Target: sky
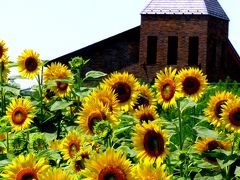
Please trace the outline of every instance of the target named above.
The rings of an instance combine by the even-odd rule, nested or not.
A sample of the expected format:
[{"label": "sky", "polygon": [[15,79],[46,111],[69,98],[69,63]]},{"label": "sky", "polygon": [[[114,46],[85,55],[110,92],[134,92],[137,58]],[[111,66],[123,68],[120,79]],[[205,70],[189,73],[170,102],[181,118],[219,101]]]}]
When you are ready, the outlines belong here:
[{"label": "sky", "polygon": [[[79,49],[137,26],[140,25],[141,17],[140,12],[151,0],[0,0],[1,4],[0,9],[1,24],[0,31],[0,38],[4,40],[9,49],[8,54],[11,61],[16,61],[17,57],[21,54],[24,49],[32,49],[40,54],[40,58],[44,60],[50,60]],[[218,0],[221,5],[228,16],[230,20],[229,25],[229,38],[239,55],[240,53],[240,25],[239,21],[240,17],[240,13],[239,9],[240,5],[240,0]],[[24,88],[31,85],[31,82],[21,83],[21,87]],[[16,73],[14,69],[13,74]]]}]

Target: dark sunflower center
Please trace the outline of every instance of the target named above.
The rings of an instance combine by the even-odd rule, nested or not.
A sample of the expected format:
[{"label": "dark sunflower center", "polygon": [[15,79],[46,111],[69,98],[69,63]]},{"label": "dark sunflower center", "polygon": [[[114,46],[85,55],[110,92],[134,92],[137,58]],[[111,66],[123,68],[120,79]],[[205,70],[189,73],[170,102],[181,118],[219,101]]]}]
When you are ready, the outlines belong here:
[{"label": "dark sunflower center", "polygon": [[82,159],[83,160],[79,160],[75,161],[75,167],[76,171],[82,171],[80,170],[85,169],[84,160]]},{"label": "dark sunflower center", "polygon": [[106,118],[105,114],[104,114],[100,112],[92,112],[88,117],[88,126],[89,130],[93,133],[94,125],[96,125],[96,123],[102,120],[106,119]]},{"label": "dark sunflower center", "polygon": [[56,94],[54,92],[49,89],[46,90],[45,98],[49,100],[53,99],[51,98]]},{"label": "dark sunflower center", "polygon": [[27,70],[27,71],[31,72],[36,70],[38,66],[37,60],[36,59],[32,57],[28,57],[25,61],[25,66]]},{"label": "dark sunflower center", "polygon": [[141,115],[140,120],[141,123],[146,122],[147,124],[149,120],[152,121],[154,120],[154,116],[150,113],[145,113]]},{"label": "dark sunflower center", "polygon": [[149,132],[148,130],[144,137],[144,146],[145,150],[150,156],[157,157],[162,154],[163,154],[164,150],[164,141],[163,136],[159,133],[155,132],[154,130],[150,130]]},{"label": "dark sunflower center", "polygon": [[33,180],[38,180],[37,174],[36,173],[34,169],[30,168],[25,168],[21,170],[17,173],[16,178],[16,180],[31,180],[35,179]]},{"label": "dark sunflower center", "polygon": [[167,79],[164,83],[163,81],[163,84],[160,91],[161,91],[161,95],[164,101],[169,101],[173,98],[175,91],[175,82],[172,80]]},{"label": "dark sunflower center", "polygon": [[74,156],[79,150],[80,149],[79,144],[77,144],[73,142],[74,143],[70,144],[69,149],[69,154],[71,158],[74,157]]},{"label": "dark sunflower center", "polygon": [[12,116],[12,122],[17,125],[19,125],[23,124],[27,117],[27,111],[24,109],[20,107],[18,107],[13,111]]},{"label": "dark sunflower center", "polygon": [[236,126],[240,126],[240,107],[238,107],[234,109],[229,113],[229,117],[230,123]]},{"label": "dark sunflower center", "polygon": [[220,114],[222,113],[222,105],[225,104],[226,100],[222,100],[216,103],[214,111],[216,116],[219,118],[221,118]]},{"label": "dark sunflower center", "polygon": [[210,151],[220,148],[222,148],[221,144],[217,141],[215,140],[213,140],[207,143],[207,147],[208,151]]},{"label": "dark sunflower center", "polygon": [[186,94],[190,95],[194,94],[198,92],[200,88],[200,82],[196,77],[190,76],[188,77],[186,77],[183,82],[182,84],[183,86],[183,90]]},{"label": "dark sunflower center", "polygon": [[66,91],[68,87],[68,83],[64,82],[57,82],[57,88],[61,91]]},{"label": "dark sunflower center", "polygon": [[117,99],[118,99],[120,103],[123,103],[129,100],[131,95],[131,88],[127,83],[121,82],[117,82],[119,83],[114,84],[112,88],[113,88],[113,89],[117,95]]},{"label": "dark sunflower center", "polygon": [[113,166],[110,166],[106,167],[100,171],[98,178],[98,180],[125,180],[127,179],[125,173],[118,167]]},{"label": "dark sunflower center", "polygon": [[1,63],[2,73],[5,69],[5,65],[3,61]]},{"label": "dark sunflower center", "polygon": [[143,95],[142,95],[138,97],[137,102],[138,107],[139,106],[143,105],[144,106],[148,106],[149,105],[149,101],[147,97]]}]

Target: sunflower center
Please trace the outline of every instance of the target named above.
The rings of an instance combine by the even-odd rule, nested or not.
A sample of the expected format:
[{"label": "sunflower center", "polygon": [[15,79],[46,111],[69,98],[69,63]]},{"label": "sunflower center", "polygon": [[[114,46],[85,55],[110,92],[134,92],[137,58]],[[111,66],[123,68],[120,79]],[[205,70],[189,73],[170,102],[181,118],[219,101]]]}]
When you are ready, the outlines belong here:
[{"label": "sunflower center", "polygon": [[104,119],[106,119],[105,113],[104,115],[103,113],[94,111],[94,112],[91,113],[88,117],[88,126],[89,130],[93,133],[94,125],[95,127],[96,123]]},{"label": "sunflower center", "polygon": [[161,94],[164,101],[169,101],[173,98],[175,91],[175,82],[172,80],[166,79],[163,83],[163,84],[160,91],[161,91]]},{"label": "sunflower center", "polygon": [[57,88],[61,91],[66,91],[66,90],[68,87],[68,83],[62,82],[57,82]]},{"label": "sunflower center", "polygon": [[117,82],[119,83],[114,84],[112,88],[113,88],[113,89],[117,95],[117,99],[118,99],[120,103],[123,103],[129,100],[131,95],[131,88],[127,83],[121,82]]},{"label": "sunflower center", "polygon": [[148,122],[148,120],[153,121],[154,119],[153,115],[150,113],[145,113],[143,114],[142,114],[140,118],[140,122],[143,123],[145,121],[147,124]]},{"label": "sunflower center", "polygon": [[23,124],[24,120],[25,121],[27,117],[27,111],[21,107],[18,107],[13,111],[12,116],[12,122],[17,125],[19,125]]},{"label": "sunflower center", "polygon": [[143,95],[140,95],[137,100],[137,105],[139,106],[143,105],[144,107],[149,105],[149,101],[147,97]]},{"label": "sunflower center", "polygon": [[146,151],[150,156],[157,157],[162,154],[163,154],[164,150],[164,141],[163,136],[159,133],[158,133],[153,130],[149,131],[148,130],[144,137],[144,147]]},{"label": "sunflower center", "polygon": [[194,94],[198,92],[200,87],[200,82],[196,77],[190,76],[188,77],[186,77],[183,82],[182,84],[183,86],[183,90],[186,94],[190,95]]},{"label": "sunflower center", "polygon": [[100,171],[98,178],[98,180],[125,180],[127,179],[125,174],[120,168],[113,166],[110,166],[106,167]]},{"label": "sunflower center", "polygon": [[45,98],[49,100],[51,100],[54,95],[55,95],[54,92],[49,89],[46,90]]},{"label": "sunflower center", "polygon": [[5,69],[5,65],[3,61],[1,63],[2,73]]},{"label": "sunflower center", "polygon": [[69,149],[69,154],[71,158],[74,157],[74,156],[79,150],[80,149],[79,144],[77,144],[73,142],[74,143],[70,144]]},{"label": "sunflower center", "polygon": [[32,72],[36,70],[38,66],[37,60],[36,59],[32,57],[28,57],[25,61],[25,66],[27,70],[27,71]]},{"label": "sunflower center", "polygon": [[38,180],[37,174],[36,173],[34,169],[30,168],[25,168],[21,170],[17,173],[16,178],[16,180]]},{"label": "sunflower center", "polygon": [[236,126],[240,126],[240,107],[238,107],[234,109],[229,113],[229,119],[231,123],[232,124]]},{"label": "sunflower center", "polygon": [[222,113],[222,106],[226,101],[227,100],[222,100],[216,103],[214,111],[216,116],[219,118],[221,118],[220,114]]},{"label": "sunflower center", "polygon": [[210,151],[214,150],[218,148],[222,148],[221,144],[217,141],[215,140],[213,140],[207,143],[207,147],[208,151]]},{"label": "sunflower center", "polygon": [[82,159],[80,160],[75,161],[75,164],[74,164],[76,171],[82,171],[80,170],[85,169],[84,160]]}]

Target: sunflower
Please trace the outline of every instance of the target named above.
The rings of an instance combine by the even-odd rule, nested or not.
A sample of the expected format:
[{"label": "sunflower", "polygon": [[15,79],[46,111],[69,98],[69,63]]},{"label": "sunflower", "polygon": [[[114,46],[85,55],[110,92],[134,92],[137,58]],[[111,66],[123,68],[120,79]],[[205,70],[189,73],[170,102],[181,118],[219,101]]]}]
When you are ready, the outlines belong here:
[{"label": "sunflower", "polygon": [[17,60],[18,68],[19,73],[20,71],[21,76],[25,78],[32,79],[37,75],[38,75],[42,64],[40,59],[39,57],[39,53],[35,52],[31,49],[27,50],[26,48],[18,58]]},{"label": "sunflower", "polygon": [[79,172],[83,170],[84,168],[85,170],[85,163],[88,158],[89,160],[90,152],[89,150],[85,148],[86,149],[81,149],[74,157],[71,161],[70,164],[71,168],[76,172]]},{"label": "sunflower", "polygon": [[95,153],[90,159],[85,161],[87,162],[85,164],[86,168],[80,173],[86,178],[84,179],[93,180],[99,179],[97,180],[113,179],[124,180],[133,179],[132,175],[131,174],[131,163],[130,161],[126,159],[126,155],[120,152],[122,151],[119,150],[118,149],[116,153],[113,148],[106,148],[108,149],[104,152],[99,154]]},{"label": "sunflower", "polygon": [[79,133],[75,130],[71,131],[67,134],[67,136],[62,140],[61,147],[61,152],[63,156],[63,159],[66,160],[71,159],[80,151],[81,143],[81,137],[80,133]]},{"label": "sunflower", "polygon": [[137,90],[139,86],[139,84],[137,80],[132,74],[128,74],[127,72],[119,73],[120,72],[115,72],[111,74],[109,78],[105,79],[101,85],[102,88],[110,88],[114,90],[114,92],[117,96],[117,100],[119,100],[119,105],[121,109],[127,111],[130,109],[132,109],[137,100],[138,96],[138,92]]},{"label": "sunflower", "polygon": [[215,126],[218,127],[223,123],[221,120],[221,115],[220,115],[222,112],[222,105],[226,103],[229,99],[234,99],[235,96],[232,93],[223,91],[224,92],[218,92],[213,96],[211,96],[209,101],[207,107],[204,112],[206,116],[207,118],[208,116],[208,121]]},{"label": "sunflower", "polygon": [[156,164],[156,167],[154,167],[154,165],[147,161],[142,161],[140,162],[132,168],[132,176],[135,178],[132,180],[140,180],[138,179],[145,180],[170,180],[172,176],[168,176],[166,172],[165,173],[166,165],[160,164]]},{"label": "sunflower", "polygon": [[61,140],[56,139],[52,139],[49,143],[49,148],[55,150],[60,150],[61,148]]},{"label": "sunflower", "polygon": [[231,131],[236,131],[234,132],[240,133],[240,98],[238,97],[236,97],[236,98],[228,100],[225,104],[222,105],[222,113],[220,114],[221,118],[225,126],[225,128]]},{"label": "sunflower", "polygon": [[153,121],[159,118],[159,117],[156,111],[154,106],[149,106],[143,107],[145,106],[140,106],[140,108],[134,112],[133,116],[142,123],[144,122],[148,123],[148,121]]},{"label": "sunflower", "polygon": [[7,82],[9,71],[10,73],[10,70],[8,66],[9,60],[7,56],[2,56],[2,58],[0,60],[2,72],[2,80],[3,82]]},{"label": "sunflower", "polygon": [[51,168],[46,172],[41,175],[40,176],[39,180],[72,180],[76,179],[74,177],[74,175],[70,174],[71,173],[67,171],[62,169],[63,168],[58,168],[55,167]]},{"label": "sunflower", "polygon": [[108,107],[103,105],[103,103],[96,99],[95,102],[89,103],[85,103],[82,110],[81,110],[77,119],[76,123],[78,123],[81,129],[87,134],[91,135],[93,134],[94,126],[98,121],[106,120],[113,124],[115,126],[117,123],[117,118],[109,112]]},{"label": "sunflower", "polygon": [[51,86],[51,91],[53,91],[57,97],[63,97],[69,95],[71,91],[73,78],[73,74],[72,74],[71,70],[69,70],[67,66],[60,63],[59,62],[57,63],[54,62],[47,66],[43,73],[43,79],[45,83],[55,81],[55,85],[53,86]]},{"label": "sunflower", "polygon": [[54,99],[55,95],[55,93],[49,88],[45,90],[44,94],[43,98],[44,96],[44,101],[47,103],[52,101]]},{"label": "sunflower", "polygon": [[12,161],[10,165],[9,163],[4,169],[2,174],[2,177],[8,180],[15,180],[34,179],[40,179],[39,177],[47,170],[49,169],[49,165],[47,164],[47,160],[44,158],[40,158],[38,161],[35,157],[35,155],[31,154],[29,154],[25,156],[22,154],[21,154]]},{"label": "sunflower", "polygon": [[[201,140],[198,140],[195,145],[196,150],[202,155],[204,153],[210,152],[216,149],[220,149],[229,150],[231,146],[231,143],[226,141],[220,141],[214,138],[210,138],[208,137]],[[204,160],[208,161],[210,163],[215,164],[217,163],[217,159],[214,157],[204,157]]]},{"label": "sunflower", "polygon": [[176,77],[179,80],[181,84],[182,89],[181,90],[182,95],[190,98],[195,101],[198,101],[202,96],[207,87],[207,82],[206,75],[203,75],[202,71],[200,69],[191,67],[187,69],[185,68],[184,68],[179,71]]},{"label": "sunflower", "polygon": [[150,121],[149,123],[144,122],[140,125],[141,124],[137,124],[135,127],[135,131],[137,131],[134,133],[132,138],[135,151],[137,151],[138,152],[137,157],[141,160],[146,160],[152,163],[156,162],[158,164],[162,162],[168,152],[167,147],[168,142],[167,141],[167,136],[165,132],[166,131],[161,130],[159,126],[155,123]]},{"label": "sunflower", "polygon": [[133,109],[137,109],[141,106],[154,106],[156,105],[156,101],[154,99],[154,95],[148,84],[143,84],[139,86],[137,91],[138,91],[139,94],[138,95],[136,103],[134,105]]},{"label": "sunflower", "polygon": [[28,128],[33,120],[32,119],[34,118],[34,114],[33,113],[34,107],[31,106],[31,103],[29,99],[17,98],[18,99],[13,99],[7,108],[6,115],[10,122],[13,127],[13,130],[18,131]]},{"label": "sunflower", "polygon": [[86,97],[85,102],[86,103],[91,103],[97,99],[101,102],[102,102],[105,107],[106,105],[109,111],[113,116],[118,117],[119,115],[120,110],[118,104],[117,96],[112,89],[108,87],[104,88],[101,88],[99,87],[95,89]]},{"label": "sunflower", "polygon": [[0,59],[2,59],[2,57],[7,56],[7,54],[8,48],[7,48],[5,43],[4,40],[0,39]]},{"label": "sunflower", "polygon": [[167,68],[167,67],[163,70],[159,70],[161,71],[156,74],[155,84],[154,85],[157,91],[157,99],[158,103],[162,104],[163,109],[167,109],[173,106],[176,106],[176,100],[180,98],[181,96],[181,92],[180,94],[181,88],[181,84],[176,78],[176,69],[173,69],[172,71],[172,67]]}]

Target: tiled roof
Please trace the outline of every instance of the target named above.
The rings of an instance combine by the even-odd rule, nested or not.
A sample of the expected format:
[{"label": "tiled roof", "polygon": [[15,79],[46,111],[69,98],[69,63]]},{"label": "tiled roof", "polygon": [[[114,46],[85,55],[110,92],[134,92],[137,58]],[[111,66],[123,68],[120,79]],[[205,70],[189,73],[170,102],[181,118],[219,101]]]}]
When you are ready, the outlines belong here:
[{"label": "tiled roof", "polygon": [[198,15],[209,15],[223,19],[228,20],[230,19],[228,17],[221,6],[218,2],[217,0],[151,0],[149,4],[145,7],[141,13],[142,14],[162,14],[175,15],[173,14],[182,15],[191,15],[189,14]]}]

